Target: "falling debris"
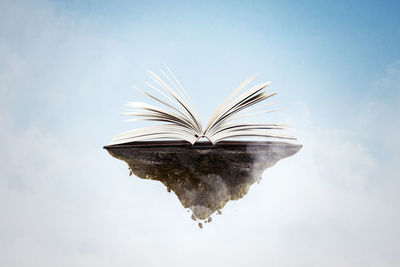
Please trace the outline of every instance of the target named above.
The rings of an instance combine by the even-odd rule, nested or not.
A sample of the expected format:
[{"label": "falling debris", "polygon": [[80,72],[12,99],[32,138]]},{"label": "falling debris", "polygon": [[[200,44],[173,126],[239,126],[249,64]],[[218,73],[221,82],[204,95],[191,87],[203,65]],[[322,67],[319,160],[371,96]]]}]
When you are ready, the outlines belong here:
[{"label": "falling debris", "polygon": [[210,216],[207,221],[209,224],[212,220],[212,218]]},{"label": "falling debris", "polygon": [[192,213],[191,219],[194,221],[198,220],[197,219],[195,215],[193,214]]},{"label": "falling debris", "polygon": [[221,215],[222,213],[221,209],[220,211],[219,209],[217,212],[218,215]]},{"label": "falling debris", "polygon": [[202,229],[203,227],[202,223],[198,223],[199,228]]}]

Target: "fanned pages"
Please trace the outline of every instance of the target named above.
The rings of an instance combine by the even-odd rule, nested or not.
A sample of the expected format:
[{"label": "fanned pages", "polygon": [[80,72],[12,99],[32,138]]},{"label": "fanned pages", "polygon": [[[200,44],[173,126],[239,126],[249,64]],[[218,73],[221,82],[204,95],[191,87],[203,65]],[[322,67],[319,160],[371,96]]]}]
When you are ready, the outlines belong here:
[{"label": "fanned pages", "polygon": [[[229,138],[246,137],[258,137],[292,139],[297,139],[289,134],[281,133],[280,131],[289,129],[289,125],[283,124],[276,124],[237,122],[240,119],[266,113],[277,111],[268,109],[273,103],[269,103],[264,105],[256,105],[275,95],[278,92],[268,92],[267,88],[270,84],[270,82],[259,84],[245,90],[246,86],[253,81],[256,76],[252,76],[242,83],[218,108],[212,116],[204,131],[203,131],[201,122],[190,98],[181,84],[167,67],[167,71],[161,71],[164,79],[149,70],[152,83],[146,83],[150,90],[147,91],[137,88],[139,91],[160,104],[160,106],[156,106],[140,102],[128,102],[127,106],[133,109],[123,114],[135,117],[126,121],[133,121],[142,120],[163,122],[162,124],[140,128],[125,132],[117,135],[112,139],[111,144],[118,144],[155,139],[175,139],[184,140],[193,144],[197,142],[201,137],[205,137],[213,144]],[[248,112],[241,112],[244,110]]]}]

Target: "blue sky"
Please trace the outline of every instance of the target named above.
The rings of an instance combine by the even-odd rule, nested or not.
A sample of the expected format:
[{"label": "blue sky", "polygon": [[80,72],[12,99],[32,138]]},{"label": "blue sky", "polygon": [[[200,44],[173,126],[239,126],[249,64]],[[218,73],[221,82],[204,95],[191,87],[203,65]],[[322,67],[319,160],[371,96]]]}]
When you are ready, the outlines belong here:
[{"label": "blue sky", "polygon": [[[400,127],[399,111],[400,101],[400,4],[395,1],[326,2],[266,1],[173,2],[127,1],[0,1],[0,135],[1,145],[0,210],[3,214],[0,227],[0,264],[6,266],[110,266],[157,266],[218,265],[245,266],[397,266],[400,262],[398,246],[400,217],[398,211],[400,184],[398,180],[400,149],[398,138]],[[304,146],[300,153],[282,161],[264,173],[262,182],[252,187],[245,199],[227,204],[221,216],[201,232],[193,223],[174,195],[166,193],[161,184],[129,177],[125,164],[110,157],[102,148],[115,134],[139,125],[122,122],[123,101],[142,99],[130,86],[142,86],[148,69],[158,71],[165,63],[170,66],[191,96],[204,121],[234,88],[252,74],[259,73],[258,82],[269,80],[279,93],[274,100],[287,111],[267,116],[265,120],[288,122],[294,127],[293,132]]]}]

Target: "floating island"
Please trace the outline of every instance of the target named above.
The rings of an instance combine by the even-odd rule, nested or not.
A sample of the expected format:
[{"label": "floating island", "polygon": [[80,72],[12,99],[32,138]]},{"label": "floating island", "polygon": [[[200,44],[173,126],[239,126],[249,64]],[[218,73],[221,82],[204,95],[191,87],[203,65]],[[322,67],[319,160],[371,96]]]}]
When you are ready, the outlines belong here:
[{"label": "floating island", "polygon": [[222,141],[214,145],[208,142],[199,142],[193,145],[183,141],[155,141],[151,142],[137,142],[106,146],[104,147],[113,157],[125,161],[133,174],[140,178],[159,181],[166,186],[168,192],[174,192],[184,208],[188,208],[193,212],[192,220],[200,220],[211,221],[211,215],[216,212],[219,214],[228,201],[241,199],[246,195],[251,185],[260,180],[264,170],[272,166],[281,159],[294,155],[301,149],[302,145],[280,142],[255,141],[251,142],[233,141]]}]

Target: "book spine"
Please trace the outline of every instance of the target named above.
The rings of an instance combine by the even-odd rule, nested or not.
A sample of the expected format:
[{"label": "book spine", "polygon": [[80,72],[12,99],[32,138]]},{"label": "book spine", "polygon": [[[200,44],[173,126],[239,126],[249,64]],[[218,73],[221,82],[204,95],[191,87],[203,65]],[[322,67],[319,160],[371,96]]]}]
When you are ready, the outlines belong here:
[{"label": "book spine", "polygon": [[210,140],[211,139],[206,136],[206,135],[202,135],[198,137],[193,144],[193,145],[197,143],[199,139],[204,137],[205,138],[206,138],[210,141],[212,145],[216,145]]}]

